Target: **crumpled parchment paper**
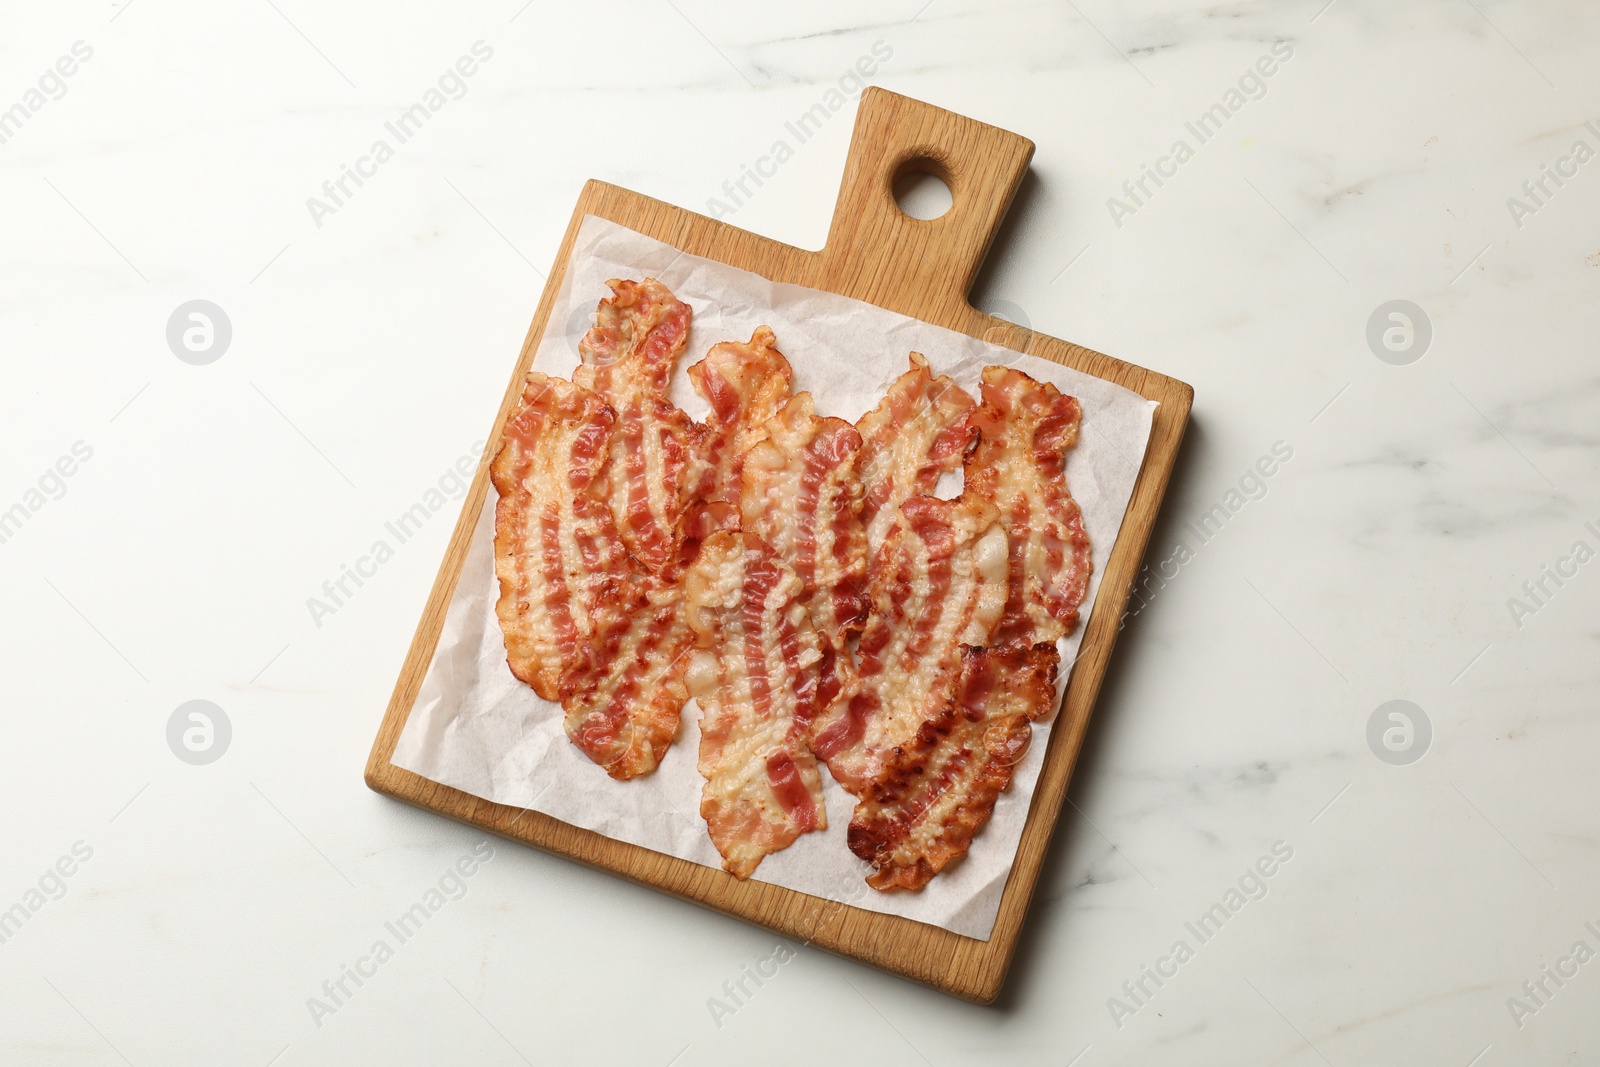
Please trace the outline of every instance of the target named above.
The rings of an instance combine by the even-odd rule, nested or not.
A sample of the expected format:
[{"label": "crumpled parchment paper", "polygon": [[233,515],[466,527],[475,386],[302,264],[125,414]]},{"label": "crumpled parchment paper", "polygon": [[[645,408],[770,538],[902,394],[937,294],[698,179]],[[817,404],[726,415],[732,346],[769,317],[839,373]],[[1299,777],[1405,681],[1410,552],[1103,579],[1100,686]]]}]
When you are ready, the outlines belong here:
[{"label": "crumpled parchment paper", "polygon": [[[673,381],[673,399],[694,418],[703,419],[708,408],[691,389],[685,370],[719,340],[747,340],[757,325],[770,325],[794,369],[794,388],[812,392],[818,413],[854,421],[878,402],[915,350],[977,397],[979,374],[987,364],[1013,365],[1081,400],[1082,430],[1066,472],[1091,540],[1094,571],[1082,616],[1087,621],[1146,450],[1156,404],[1113,383],[845,297],[768,279],[681,251],[593,215],[582,224],[567,274],[533,365],[545,373],[568,378],[579,362],[577,346],[612,278],[657,277],[694,308],[690,339]],[[494,493],[491,487],[431,663],[393,757],[394,765],[494,802],[535,810],[624,841],[716,868],[721,863],[698,813],[702,780],[697,770],[699,708],[690,700],[679,735],[655,773],[627,782],[615,782],[566,739],[560,706],[543,700],[510,673],[494,606],[498,596],[493,557]],[[766,858],[753,877],[813,895],[909,918],[982,940],[989,938],[1052,728],[1048,719],[1034,726],[1033,743],[970,851],[919,892],[879,893],[864,886],[869,867],[845,847],[853,799],[823,772],[829,826]],[[1063,688],[1084,631],[1083,623],[1060,643]],[[940,496],[959,492],[959,478],[941,489]]]}]

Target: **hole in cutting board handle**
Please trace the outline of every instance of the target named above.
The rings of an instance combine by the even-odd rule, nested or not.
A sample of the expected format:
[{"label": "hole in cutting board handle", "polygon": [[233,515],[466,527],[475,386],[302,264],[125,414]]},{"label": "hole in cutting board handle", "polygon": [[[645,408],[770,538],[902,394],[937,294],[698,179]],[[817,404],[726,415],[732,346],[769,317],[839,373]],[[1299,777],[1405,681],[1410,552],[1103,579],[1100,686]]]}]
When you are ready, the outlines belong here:
[{"label": "hole in cutting board handle", "polygon": [[954,204],[948,169],[936,159],[919,157],[904,162],[897,170],[892,185],[893,196],[900,211],[908,217],[924,221],[930,221],[944,216]]}]

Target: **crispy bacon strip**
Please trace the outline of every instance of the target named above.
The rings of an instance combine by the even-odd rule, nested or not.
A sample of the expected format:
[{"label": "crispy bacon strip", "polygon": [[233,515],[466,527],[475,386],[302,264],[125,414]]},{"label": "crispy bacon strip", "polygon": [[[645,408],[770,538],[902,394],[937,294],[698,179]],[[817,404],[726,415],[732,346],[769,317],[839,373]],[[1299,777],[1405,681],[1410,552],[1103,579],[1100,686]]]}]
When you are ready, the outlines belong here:
[{"label": "crispy bacon strip", "polygon": [[863,441],[857,466],[864,491],[862,516],[867,528],[869,552],[875,557],[896,523],[901,503],[913,495],[934,493],[940,474],[956,470],[975,433],[967,420],[977,404],[948,376],[932,376],[926,359],[920,353],[910,353],[911,368],[894,382],[876,408],[862,416],[856,425]]},{"label": "crispy bacon strip", "polygon": [[710,404],[696,494],[702,502],[738,505],[742,471],[746,451],[767,436],[766,422],[779,413],[790,396],[792,376],[790,363],[776,347],[776,338],[768,326],[757,327],[748,343],[724,342],[713,346],[705,358],[691,366],[687,372],[695,390]]},{"label": "crispy bacon strip", "polygon": [[699,768],[706,781],[700,810],[726,870],[743,880],[753,872],[765,856],[789,846],[803,833],[827,828],[820,773],[805,737],[812,713],[821,643],[797,601],[801,581],[773,550],[754,535],[724,531],[707,538],[686,577],[690,619],[704,651],[696,654],[688,674],[689,689],[703,709]]},{"label": "crispy bacon strip", "polygon": [[1078,504],[1072,497],[1065,478],[1066,453],[1076,443],[1081,415],[1079,401],[1014,369],[990,365],[982,372],[982,404],[971,421],[980,430],[980,442],[965,460],[965,490],[997,505],[1010,538],[1009,593],[1004,615],[993,640],[997,644],[1031,645],[1054,642],[1075,628],[1092,569],[1089,543]]},{"label": "crispy bacon strip", "polygon": [[614,584],[599,623],[578,664],[563,675],[560,688],[568,738],[615,779],[627,779],[653,771],[678,732],[682,708],[688,698],[685,675],[695,636],[688,624],[683,582],[636,578],[631,582]]},{"label": "crispy bacon strip", "polygon": [[986,645],[1001,616],[1007,593],[1007,538],[995,507],[987,501],[966,495],[952,502],[918,494],[901,505],[902,517],[869,574],[871,611],[859,642],[854,672],[843,659],[834,668],[841,672],[838,695],[812,724],[812,751],[825,760],[835,779],[858,797],[878,774],[894,748],[913,737],[920,726],[945,706],[959,672],[962,645]]},{"label": "crispy bacon strip", "polygon": [[591,391],[537,372],[528,374],[520,406],[507,423],[502,447],[491,465],[492,480],[499,495],[496,511],[496,571],[501,591],[497,607],[512,672],[546,699],[557,699],[561,671],[578,660],[595,627],[593,613],[610,583],[631,566],[606,504],[596,489],[602,481],[616,414]]},{"label": "crispy bacon strip", "polygon": [[923,723],[913,738],[895,751],[856,807],[847,833],[850,850],[875,867],[867,882],[877,890],[918,890],[952,861],[966,853],[974,836],[988,820],[1031,741],[1031,723],[1046,714],[1052,705],[1059,656],[1053,644],[1034,647],[964,648],[956,693],[937,716]]},{"label": "crispy bacon strip", "polygon": [[611,438],[607,494],[618,529],[626,548],[647,570],[659,574],[678,563],[685,507],[695,445],[695,427],[687,415],[670,401],[670,384],[674,367],[687,342],[691,309],[658,281],[648,277],[642,281],[610,280],[613,296],[600,302],[595,325],[579,342],[582,364],[574,374],[574,382],[599,394],[617,413],[616,429]]},{"label": "crispy bacon strip", "polygon": [[817,417],[811,395],[805,391],[793,397],[765,427],[766,439],[752,448],[745,458],[740,503],[744,529],[759,536],[792,565],[802,584],[800,597],[815,628],[840,650],[846,633],[860,630],[865,614],[866,532],[860,516],[862,489],[855,469],[862,439],[854,427],[840,419]]}]

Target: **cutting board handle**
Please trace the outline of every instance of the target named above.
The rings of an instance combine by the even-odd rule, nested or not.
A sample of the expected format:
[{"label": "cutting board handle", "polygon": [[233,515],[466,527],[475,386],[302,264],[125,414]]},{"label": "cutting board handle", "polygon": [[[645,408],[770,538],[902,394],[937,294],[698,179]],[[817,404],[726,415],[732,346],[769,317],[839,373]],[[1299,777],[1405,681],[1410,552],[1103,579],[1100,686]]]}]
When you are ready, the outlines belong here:
[{"label": "cutting board handle", "polygon": [[[877,87],[869,87],[862,94],[839,196],[826,245],[820,253],[834,290],[901,312],[965,330],[974,314],[966,295],[1026,171],[1035,147],[1027,138]],[[894,195],[895,182],[909,170],[933,173],[950,188],[953,204],[945,214],[933,220],[914,219],[900,210]],[[939,312],[930,320],[929,300]]]}]

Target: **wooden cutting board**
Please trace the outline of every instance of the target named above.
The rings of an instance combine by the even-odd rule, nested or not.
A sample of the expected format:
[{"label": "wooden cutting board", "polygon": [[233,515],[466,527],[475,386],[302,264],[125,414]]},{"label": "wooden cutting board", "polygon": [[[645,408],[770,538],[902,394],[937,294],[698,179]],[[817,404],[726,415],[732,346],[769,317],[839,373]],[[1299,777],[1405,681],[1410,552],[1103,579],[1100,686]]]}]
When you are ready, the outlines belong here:
[{"label": "wooden cutting board", "polygon": [[[1194,391],[1182,382],[980,313],[966,300],[970,286],[1027,168],[1035,146],[1026,138],[879,88],[864,91],[827,243],[820,252],[798,249],[616,186],[590,180],[582,191],[544,291],[367,764],[366,782],[381,793],[595,867],[982,1004],[995,998],[1004,981],[1132,586],[1187,423]],[[1017,854],[990,940],[980,941],[907,919],[872,912],[753,880],[741,882],[722,871],[610,839],[539,813],[495,804],[395,767],[390,761],[433,654],[489,485],[488,470],[566,272],[579,226],[592,213],[685,251],[780,281],[831,291],[1075,368],[1160,402],[1146,455],[1051,736]],[[899,211],[892,190],[896,177],[915,170],[930,172],[949,185],[954,203],[944,216],[924,222]]]}]

